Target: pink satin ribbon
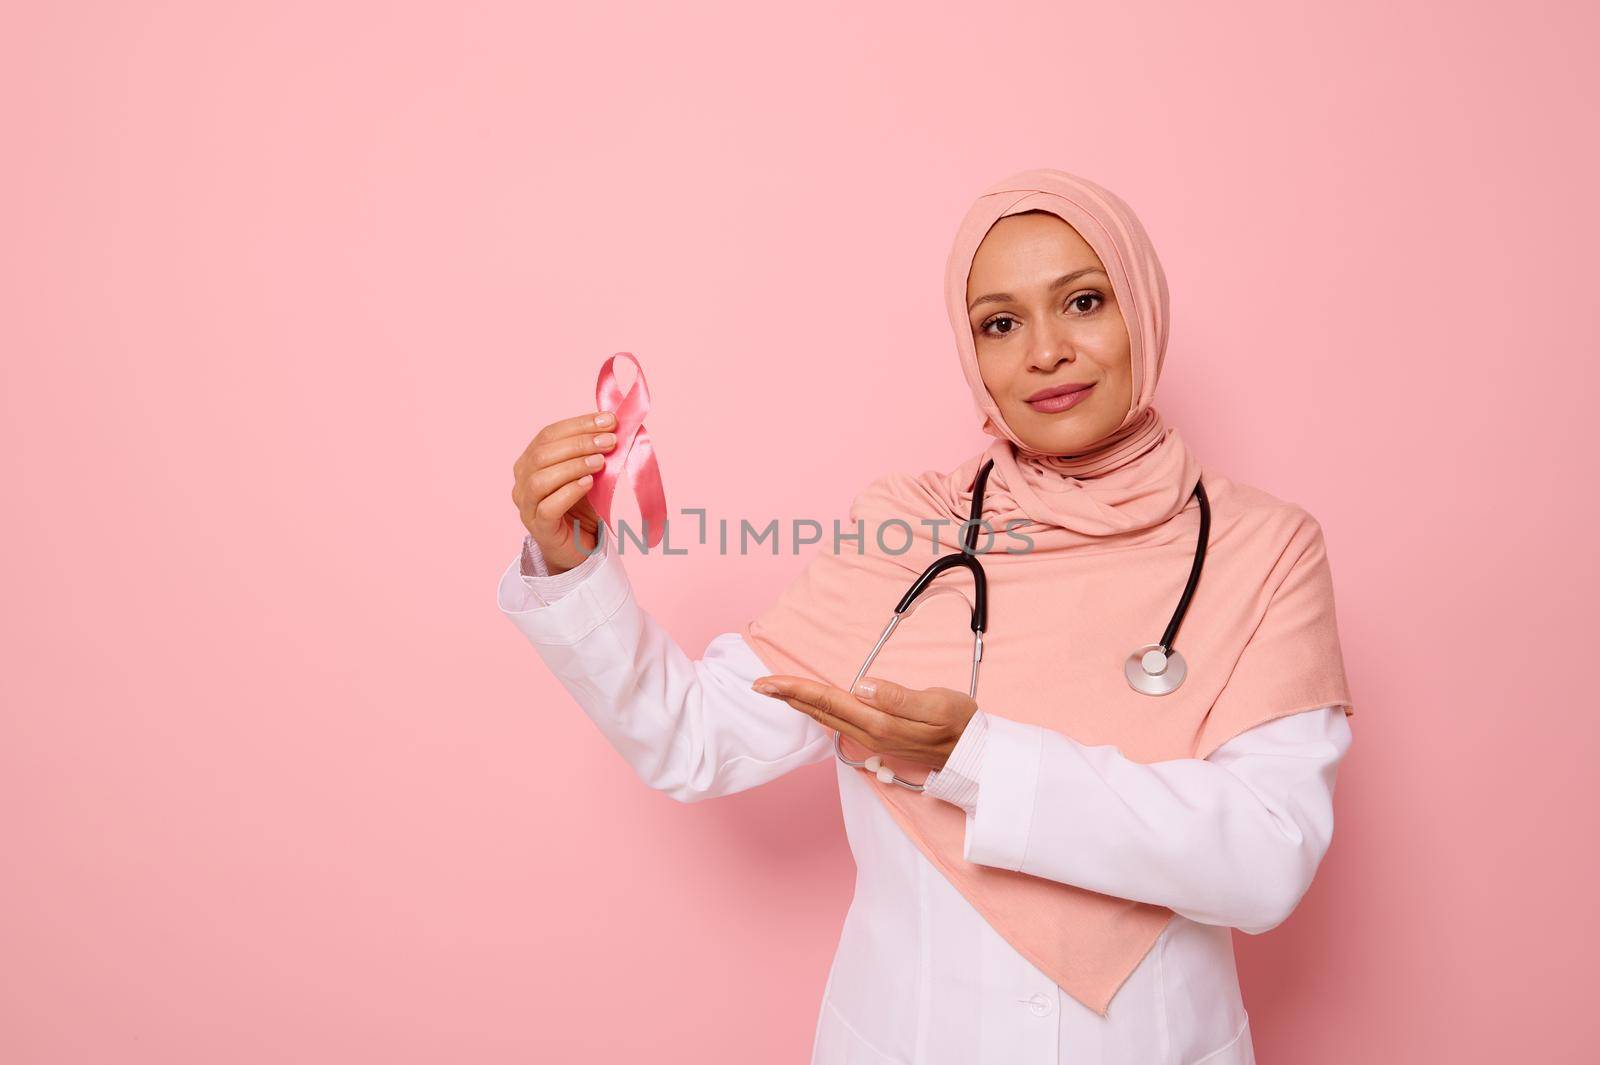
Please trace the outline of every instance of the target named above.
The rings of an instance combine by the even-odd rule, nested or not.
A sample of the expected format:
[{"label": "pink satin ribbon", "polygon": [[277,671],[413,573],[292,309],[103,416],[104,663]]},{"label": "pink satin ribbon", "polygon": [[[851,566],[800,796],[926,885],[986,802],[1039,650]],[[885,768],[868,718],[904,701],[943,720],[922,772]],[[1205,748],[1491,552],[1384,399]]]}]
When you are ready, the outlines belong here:
[{"label": "pink satin ribbon", "polygon": [[[600,369],[596,389],[597,409],[614,411],[617,423],[613,430],[618,442],[605,456],[605,465],[587,495],[602,520],[612,527],[611,511],[617,486],[626,478],[639,504],[648,546],[654,547],[664,536],[667,509],[655,448],[643,421],[651,406],[645,375],[641,364],[630,352],[618,352],[607,359]],[[628,359],[636,367],[636,378],[625,395],[620,391],[613,364],[620,358]]]}]

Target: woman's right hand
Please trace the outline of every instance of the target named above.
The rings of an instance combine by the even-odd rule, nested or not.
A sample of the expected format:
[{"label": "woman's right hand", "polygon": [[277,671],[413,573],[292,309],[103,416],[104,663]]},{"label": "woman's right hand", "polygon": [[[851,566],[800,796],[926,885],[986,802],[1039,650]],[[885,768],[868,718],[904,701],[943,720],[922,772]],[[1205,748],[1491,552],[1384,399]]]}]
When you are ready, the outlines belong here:
[{"label": "woman's right hand", "polygon": [[[515,462],[512,496],[522,521],[553,574],[574,568],[595,550],[600,519],[587,494],[604,462],[603,453],[615,447],[615,415],[609,411],[597,411],[551,423],[540,430]],[[574,520],[580,528],[579,540],[574,541]]]}]

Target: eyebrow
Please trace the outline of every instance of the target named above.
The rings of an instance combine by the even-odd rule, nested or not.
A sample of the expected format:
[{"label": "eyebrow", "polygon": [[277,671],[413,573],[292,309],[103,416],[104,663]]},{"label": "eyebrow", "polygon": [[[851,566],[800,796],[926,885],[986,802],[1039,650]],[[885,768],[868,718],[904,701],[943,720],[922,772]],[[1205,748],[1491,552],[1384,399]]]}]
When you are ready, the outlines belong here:
[{"label": "eyebrow", "polygon": [[[1052,291],[1070,283],[1085,275],[1098,273],[1102,274],[1105,272],[1096,266],[1075,271],[1057,278],[1049,287]],[[971,302],[968,307],[969,315],[979,304],[1014,302],[1016,297],[1008,293],[994,293],[978,297]]]}]

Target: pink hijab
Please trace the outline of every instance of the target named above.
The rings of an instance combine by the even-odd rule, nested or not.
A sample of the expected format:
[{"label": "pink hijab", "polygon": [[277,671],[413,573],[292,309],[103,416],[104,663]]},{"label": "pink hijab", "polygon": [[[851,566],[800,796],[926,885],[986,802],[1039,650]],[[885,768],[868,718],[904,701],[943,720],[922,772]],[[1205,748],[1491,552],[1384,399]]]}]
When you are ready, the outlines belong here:
[{"label": "pink hijab", "polygon": [[[968,516],[976,471],[993,457],[982,514],[995,536],[980,532],[977,545],[987,572],[989,624],[976,698],[986,713],[1059,731],[1084,745],[1113,745],[1136,762],[1204,757],[1241,732],[1275,718],[1327,705],[1351,708],[1337,631],[1330,569],[1320,526],[1306,510],[1202,466],[1152,404],[1169,336],[1165,274],[1138,218],[1120,198],[1090,181],[1053,169],[1017,173],[985,190],[962,219],[946,268],[946,300],[961,365],[993,443],[949,472],[892,473],[869,484],[852,502],[843,532],[865,529],[864,537],[814,555],[801,575],[741,634],[771,671],[815,678],[846,689],[900,598],[932,558],[956,550],[956,529]],[[1133,403],[1119,428],[1087,452],[1069,456],[1032,453],[1008,426],[981,379],[966,307],[966,279],[977,248],[995,220],[1031,209],[1049,210],[1075,227],[1108,271],[1131,340]],[[1170,909],[963,859],[965,815],[961,808],[858,770],[915,844],[1006,940],[1075,999],[1102,1015],[1173,915]],[[912,687],[967,688],[972,638],[964,608],[947,597],[901,624],[870,672]],[[1158,698],[1135,693],[1124,680],[1123,660],[1135,647],[1158,641],[1188,578],[1198,531],[1199,503],[1191,496],[1202,471],[1213,517],[1203,572],[1176,641],[1190,674],[1178,691]],[[930,767],[885,758],[902,779],[922,781]],[[971,576],[959,567],[938,577],[971,595]],[[858,761],[868,754],[846,738],[844,752]]]}]

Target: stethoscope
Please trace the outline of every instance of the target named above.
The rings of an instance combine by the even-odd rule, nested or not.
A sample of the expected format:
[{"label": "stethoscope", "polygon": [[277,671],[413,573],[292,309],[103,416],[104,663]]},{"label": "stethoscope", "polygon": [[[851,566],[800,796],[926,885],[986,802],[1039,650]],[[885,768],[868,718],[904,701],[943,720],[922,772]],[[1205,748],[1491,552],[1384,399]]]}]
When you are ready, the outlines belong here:
[{"label": "stethoscope", "polygon": [[[893,614],[847,690],[853,691],[900,622],[938,594],[952,594],[966,601],[964,594],[947,584],[922,594],[943,571],[962,566],[972,572],[975,596],[971,602],[971,627],[974,637],[969,696],[975,699],[987,620],[986,574],[974,551],[986,482],[994,461],[989,458],[976,476],[970,518],[963,531],[960,552],[939,557],[927,567],[902,597]],[[1201,510],[1198,540],[1188,580],[1173,615],[1159,642],[1138,647],[1124,661],[1123,670],[1130,687],[1147,696],[1161,696],[1177,690],[1187,675],[1186,661],[1172,645],[1201,574],[1209,536],[1210,514],[1208,497],[1200,480],[1193,489]],[[852,767],[865,767],[885,783],[893,782],[916,791],[925,791],[924,785],[903,780],[874,755],[863,761],[852,761],[842,754],[842,733],[835,732],[835,752],[839,760]]]}]

